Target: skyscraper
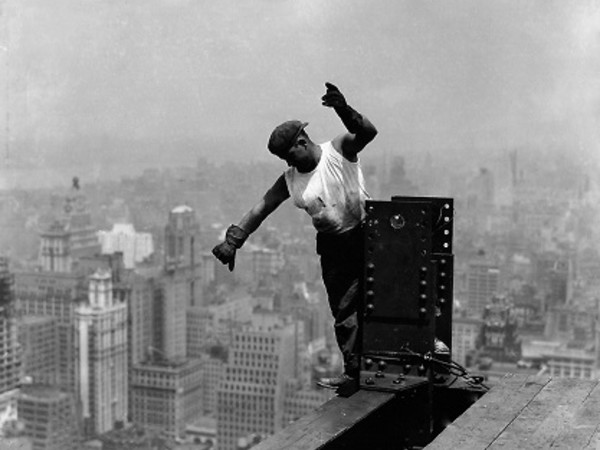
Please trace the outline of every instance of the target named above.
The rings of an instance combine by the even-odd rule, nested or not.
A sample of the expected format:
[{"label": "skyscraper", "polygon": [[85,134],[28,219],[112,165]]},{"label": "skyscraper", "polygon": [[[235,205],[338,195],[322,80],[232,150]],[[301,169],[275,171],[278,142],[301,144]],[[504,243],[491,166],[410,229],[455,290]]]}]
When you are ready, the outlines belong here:
[{"label": "skyscraper", "polygon": [[60,352],[59,341],[59,331],[56,319],[52,317],[32,316],[23,316],[18,323],[18,331],[19,339],[23,352],[23,372],[26,379],[36,384],[43,384],[56,386],[60,384],[59,371]]},{"label": "skyscraper", "polygon": [[84,301],[86,295],[85,277],[72,273],[42,272],[29,272],[27,273],[17,273],[15,278],[16,303],[20,315],[50,317],[55,319],[58,332],[58,380],[61,387],[71,390],[75,390],[75,366],[73,332],[75,309],[80,301]]},{"label": "skyscraper", "polygon": [[165,238],[166,248],[164,264],[164,271],[159,278],[154,302],[155,318],[154,346],[162,353],[163,357],[169,360],[175,360],[187,356],[186,343],[187,312],[189,308],[201,305],[201,260],[197,238],[199,231],[198,224],[193,210],[187,206],[180,206],[171,210],[165,230]]},{"label": "skyscraper", "polygon": [[254,433],[265,435],[273,434],[284,427],[284,413],[285,381],[297,376],[298,369],[297,334],[298,328],[295,323],[266,322],[235,332],[223,381],[218,392],[217,441],[220,450],[235,450],[238,438]]},{"label": "skyscraper", "polygon": [[17,322],[14,313],[14,279],[13,274],[9,271],[8,258],[0,258],[0,414],[8,409],[14,409],[16,405],[16,398],[22,375],[21,356],[21,349],[18,342],[17,329]]},{"label": "skyscraper", "polygon": [[132,371],[131,392],[131,418],[133,422],[140,425],[145,429],[153,433],[157,433],[172,439],[184,437],[186,425],[193,423],[202,415],[202,362],[198,359],[180,359],[148,362],[134,366]]},{"label": "skyscraper", "polygon": [[482,260],[476,260],[469,263],[467,275],[467,308],[470,314],[481,317],[486,305],[491,302],[493,297],[498,293],[500,274],[499,267],[490,262]]},{"label": "skyscraper", "polygon": [[128,412],[127,319],[127,304],[113,300],[113,290],[110,272],[99,270],[90,277],[88,301],[75,309],[75,340],[76,344],[77,394],[81,403],[85,434],[89,436],[106,432],[113,429],[115,423],[126,421]]},{"label": "skyscraper", "polygon": [[165,258],[165,269],[169,271],[179,268],[195,268],[199,266],[201,255],[198,242],[198,236],[200,232],[198,223],[196,219],[194,211],[189,206],[181,205],[170,211],[169,215],[168,222],[165,228],[165,243],[166,247]]}]

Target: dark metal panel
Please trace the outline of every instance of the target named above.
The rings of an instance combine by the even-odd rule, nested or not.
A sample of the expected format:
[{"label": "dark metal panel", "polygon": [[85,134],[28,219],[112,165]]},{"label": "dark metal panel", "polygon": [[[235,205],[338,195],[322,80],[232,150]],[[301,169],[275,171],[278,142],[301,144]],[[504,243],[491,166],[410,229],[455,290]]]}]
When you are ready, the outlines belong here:
[{"label": "dark metal panel", "polygon": [[431,256],[431,236],[430,229],[432,224],[431,205],[426,202],[412,202],[408,203],[394,202],[368,201],[365,234],[364,306],[362,350],[364,355],[382,352],[398,352],[405,347],[416,353],[424,353],[432,349],[435,308],[435,268]]}]

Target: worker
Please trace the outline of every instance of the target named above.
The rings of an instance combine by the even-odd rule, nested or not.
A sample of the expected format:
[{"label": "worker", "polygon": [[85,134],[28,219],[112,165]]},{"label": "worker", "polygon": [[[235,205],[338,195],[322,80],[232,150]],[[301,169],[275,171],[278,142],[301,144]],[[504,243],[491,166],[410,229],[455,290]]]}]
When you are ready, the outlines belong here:
[{"label": "worker", "polygon": [[282,202],[291,197],[294,204],[308,213],[316,230],[316,251],[320,258],[322,275],[334,321],[334,329],[337,342],[343,356],[344,372],[337,376],[318,379],[317,384],[322,387],[336,389],[358,384],[359,370],[359,343],[357,314],[360,292],[359,281],[363,263],[362,252],[362,224],[365,217],[365,201],[369,196],[364,185],[364,179],[358,155],[377,135],[377,130],[370,121],[347,104],[345,97],[336,86],[325,82],[326,91],[321,100],[325,107],[333,108],[348,131],[327,142],[319,144],[314,143],[306,132],[307,122],[289,120],[276,127],[271,134],[267,146],[269,151],[287,163],[289,167],[274,183],[255,206],[246,213],[237,225],[232,225],[226,230],[225,240],[213,249],[213,254],[224,264],[228,264],[230,270],[234,270],[236,251],[260,225]]}]

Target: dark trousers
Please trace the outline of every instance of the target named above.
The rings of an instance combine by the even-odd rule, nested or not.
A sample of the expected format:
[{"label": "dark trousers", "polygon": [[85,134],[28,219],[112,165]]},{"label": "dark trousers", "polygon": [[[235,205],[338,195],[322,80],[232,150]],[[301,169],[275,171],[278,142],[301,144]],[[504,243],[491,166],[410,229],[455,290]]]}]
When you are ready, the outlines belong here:
[{"label": "dark trousers", "polygon": [[361,292],[360,280],[362,271],[363,257],[362,230],[359,226],[350,231],[339,235],[321,233],[317,233],[317,251],[321,260],[322,276],[327,292],[330,308],[335,321],[334,328],[336,339],[343,356],[345,372],[352,376],[357,376],[359,371],[359,344],[358,309]]}]

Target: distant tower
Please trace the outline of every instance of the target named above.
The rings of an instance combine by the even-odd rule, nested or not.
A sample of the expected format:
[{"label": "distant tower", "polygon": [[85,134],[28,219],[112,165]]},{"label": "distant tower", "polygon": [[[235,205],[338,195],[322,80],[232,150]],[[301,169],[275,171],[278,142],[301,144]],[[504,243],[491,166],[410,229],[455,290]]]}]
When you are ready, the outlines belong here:
[{"label": "distant tower", "polygon": [[101,247],[96,231],[92,224],[91,215],[87,207],[86,197],[81,193],[78,179],[74,178],[71,190],[64,200],[62,211],[55,211],[55,219],[49,228],[41,233],[41,241],[39,253],[39,262],[42,270],[49,272],[70,273],[73,267],[73,263],[79,258],[86,256],[93,256],[100,253]]},{"label": "distant tower", "polygon": [[78,258],[84,256],[93,256],[100,253],[101,247],[97,234],[97,230],[93,226],[86,196],[82,192],[79,183],[79,179],[75,176],[70,192],[65,198],[63,209],[64,211],[64,221],[70,234],[70,244],[69,248],[73,258]]},{"label": "distant tower", "polygon": [[75,329],[76,341],[77,375],[76,379],[78,396],[82,407],[85,435],[90,436],[110,431],[118,421],[125,422],[127,418],[128,402],[127,327],[127,304],[116,302],[113,298],[113,290],[110,272],[99,270],[90,277],[88,302],[78,307],[75,311],[76,325]]},{"label": "distant tower", "polygon": [[41,240],[39,257],[40,265],[43,271],[61,273],[71,273],[72,261],[70,250],[70,234],[64,225],[56,220],[48,229],[40,234]]},{"label": "distant tower", "polygon": [[489,209],[494,207],[495,201],[495,185],[494,176],[492,172],[486,168],[480,168],[479,173],[470,180],[468,184],[467,205],[470,208]]},{"label": "distant tower", "polygon": [[194,211],[190,207],[183,205],[175,208],[170,212],[168,223],[165,229],[165,243],[166,247],[165,262],[166,271],[170,271],[181,268],[194,268],[199,262],[199,252],[197,238],[199,234],[199,228]]},{"label": "distant tower", "polygon": [[187,313],[189,308],[201,305],[201,280],[202,276],[201,265],[202,260],[197,239],[199,231],[199,227],[193,210],[187,206],[179,206],[171,211],[165,229],[165,241],[166,245],[164,271],[160,277],[154,299],[154,305],[155,317],[160,318],[154,331],[154,346],[160,351],[164,358],[171,360],[185,357],[187,353],[186,346],[186,333]]},{"label": "distant tower", "polygon": [[470,262],[468,266],[467,279],[467,308],[469,312],[477,317],[481,317],[485,308],[492,300],[494,296],[498,293],[500,278],[500,271],[498,266],[489,261],[482,259]]}]

